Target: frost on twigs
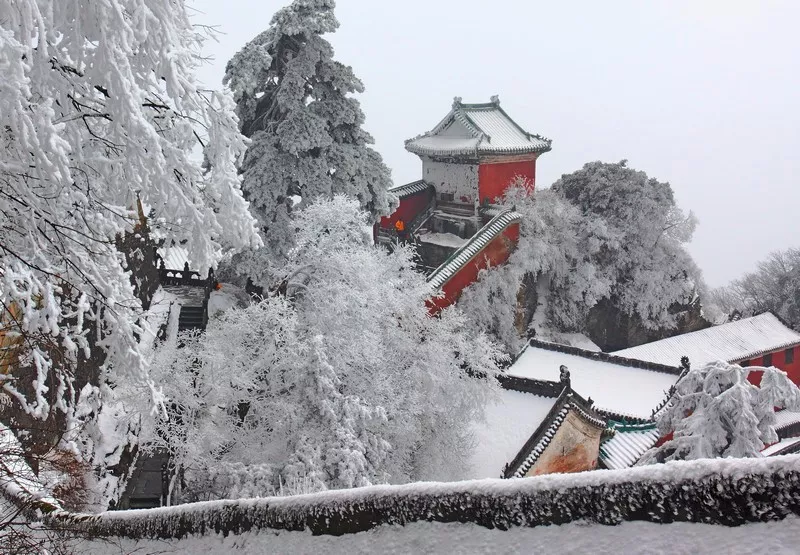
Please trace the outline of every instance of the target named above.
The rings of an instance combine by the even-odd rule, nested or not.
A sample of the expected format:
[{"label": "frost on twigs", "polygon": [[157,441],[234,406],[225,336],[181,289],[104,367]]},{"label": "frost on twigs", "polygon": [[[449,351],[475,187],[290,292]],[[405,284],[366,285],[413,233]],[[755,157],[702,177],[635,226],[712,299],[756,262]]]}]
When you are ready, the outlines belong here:
[{"label": "frost on twigs", "polygon": [[[154,442],[163,441],[195,485],[211,484],[217,496],[227,497],[244,491],[265,496],[288,485],[314,490],[426,479],[451,479],[458,475],[470,445],[470,422],[482,417],[484,402],[495,390],[493,376],[500,353],[484,334],[472,330],[458,310],[445,310],[438,319],[429,315],[425,302],[431,293],[424,277],[413,270],[412,251],[402,247],[391,253],[372,245],[363,228],[369,217],[356,202],[339,194],[330,200],[320,200],[298,213],[299,232],[278,292],[244,309],[231,309],[211,321],[205,334],[186,334],[160,349],[152,369],[167,395],[176,401],[176,418],[167,423],[168,433],[154,433]],[[221,468],[235,468],[229,480],[221,476]],[[205,492],[189,492],[194,499]]]},{"label": "frost on twigs", "polygon": [[[663,437],[672,433],[672,438],[643,456],[642,463],[648,463],[670,460],[727,457],[762,457],[761,450],[767,445],[779,441],[775,429],[775,407],[800,411],[800,390],[788,377],[785,372],[776,368],[746,367],[718,361],[689,371],[677,384],[669,403],[657,417],[658,428]],[[747,378],[751,372],[761,373],[760,386],[753,385]]]},{"label": "frost on twigs", "polygon": [[[624,314],[638,318],[644,327],[650,329],[675,327],[677,320],[672,308],[687,305],[703,287],[699,271],[685,247],[697,223],[692,214],[685,215],[676,205],[671,187],[621,163],[613,164],[594,162],[573,173],[562,176],[551,188],[530,193],[531,184],[521,177],[515,178],[501,204],[522,214],[520,238],[516,249],[504,266],[482,272],[479,282],[466,290],[461,301],[465,311],[476,324],[492,332],[514,353],[518,350],[527,326],[537,332],[585,332],[590,310],[603,300]],[[526,284],[529,299],[535,282],[538,307],[528,310],[526,321],[517,309],[521,287]]]},{"label": "frost on twigs", "polygon": [[[223,251],[259,245],[254,223],[246,208],[234,165],[245,149],[231,101],[225,94],[200,92],[194,82],[199,39],[188,18],[183,2],[158,2],[150,0],[114,0],[85,3],[80,6],[56,0],[6,2],[0,5],[0,220],[0,342],[4,348],[12,344],[12,359],[2,367],[4,373],[28,369],[24,379],[3,381],[3,388],[27,414],[42,420],[55,410],[66,416],[67,441],[83,433],[82,446],[95,445],[99,438],[87,439],[92,432],[72,421],[83,385],[89,381],[102,396],[127,383],[132,395],[149,396],[147,365],[137,341],[142,302],[134,295],[130,272],[114,242],[138,222],[135,206],[137,195],[152,212],[154,227],[185,245],[194,266],[202,270],[214,264]],[[204,147],[212,168],[206,173],[191,153],[195,145]],[[84,424],[96,417],[98,410],[86,410]]]}]

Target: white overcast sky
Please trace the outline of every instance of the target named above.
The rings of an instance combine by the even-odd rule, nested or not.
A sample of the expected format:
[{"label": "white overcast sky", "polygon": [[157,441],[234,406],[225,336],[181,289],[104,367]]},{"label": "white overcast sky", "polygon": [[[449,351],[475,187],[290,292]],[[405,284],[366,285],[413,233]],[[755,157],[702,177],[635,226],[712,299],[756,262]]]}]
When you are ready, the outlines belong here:
[{"label": "white overcast sky", "polygon": [[[527,130],[553,138],[553,150],[538,159],[537,187],[543,187],[592,160],[615,162],[627,158],[630,165],[671,184],[682,209],[695,211],[700,223],[690,248],[710,285],[719,286],[754,268],[756,262],[772,251],[800,244],[800,0],[758,0],[627,1],[451,0],[336,0],[340,30],[329,36],[339,61],[352,66],[367,88],[360,97],[367,125],[397,184],[419,179],[421,166],[417,157],[404,151],[403,141],[430,129],[447,113],[455,95],[467,102],[481,102],[498,93],[505,110]],[[219,87],[227,60],[252,37],[268,27],[272,14],[290,0],[189,0],[195,23],[216,26],[221,35],[205,47],[213,60],[199,72],[202,81]]]}]

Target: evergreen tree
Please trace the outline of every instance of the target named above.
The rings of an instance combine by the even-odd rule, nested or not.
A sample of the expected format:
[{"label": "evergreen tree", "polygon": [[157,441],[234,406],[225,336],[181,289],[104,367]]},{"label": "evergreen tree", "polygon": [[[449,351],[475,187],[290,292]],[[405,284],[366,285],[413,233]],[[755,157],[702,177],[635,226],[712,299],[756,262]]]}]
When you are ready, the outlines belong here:
[{"label": "evergreen tree", "polygon": [[[776,368],[745,367],[718,361],[689,371],[677,384],[668,405],[657,415],[658,430],[663,435],[672,434],[672,438],[660,446],[649,451],[642,459],[643,464],[673,460],[724,457],[760,457],[763,446],[779,441],[775,429],[775,408],[800,409],[800,391],[784,372]],[[753,385],[746,377],[753,371],[762,373],[760,386]]]},{"label": "evergreen tree", "polygon": [[265,267],[282,264],[294,238],[290,219],[293,208],[301,208],[319,197],[331,198],[335,194],[345,194],[358,200],[362,208],[374,218],[389,213],[396,200],[386,191],[391,184],[390,173],[380,155],[369,146],[374,140],[363,128],[364,116],[359,103],[352,95],[365,89],[350,67],[335,60],[332,45],[321,35],[336,31],[338,24],[333,11],[336,4],[331,0],[297,0],[276,13],[269,29],[257,36],[229,61],[224,80],[234,92],[242,133],[252,139],[240,171],[244,174],[243,189],[263,230],[266,244],[259,258],[243,266],[258,280]]}]

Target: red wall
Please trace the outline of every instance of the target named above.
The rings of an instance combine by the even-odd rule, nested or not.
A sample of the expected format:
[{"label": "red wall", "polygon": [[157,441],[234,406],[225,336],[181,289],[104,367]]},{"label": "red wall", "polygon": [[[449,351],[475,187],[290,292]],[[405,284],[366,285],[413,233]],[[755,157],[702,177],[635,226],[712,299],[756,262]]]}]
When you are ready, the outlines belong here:
[{"label": "red wall", "polygon": [[380,221],[380,227],[393,229],[396,221],[400,219],[407,223],[426,208],[433,196],[430,188],[420,192],[401,199],[398,207],[394,213],[387,217],[382,217]]},{"label": "red wall", "polygon": [[535,181],[535,159],[530,161],[497,163],[480,163],[479,168],[479,201],[482,203],[487,197],[490,203],[494,203],[496,198],[502,197],[506,189],[513,179],[518,175],[528,178],[532,185]]},{"label": "red wall", "polygon": [[519,240],[519,223],[514,223],[509,226],[499,235],[490,242],[474,257],[444,284],[441,288],[444,296],[428,300],[429,310],[434,314],[456,302],[464,288],[477,281],[479,271],[488,267],[502,264],[507,260]]},{"label": "red wall", "polygon": [[[789,378],[796,384],[800,385],[800,346],[793,347],[794,356],[794,360],[791,364],[786,362],[785,350],[782,349],[772,353],[772,362],[771,366],[778,368],[787,372]],[[747,379],[756,385],[760,385],[761,376],[761,372],[751,372]],[[749,366],[765,366],[763,356],[749,360]]]}]

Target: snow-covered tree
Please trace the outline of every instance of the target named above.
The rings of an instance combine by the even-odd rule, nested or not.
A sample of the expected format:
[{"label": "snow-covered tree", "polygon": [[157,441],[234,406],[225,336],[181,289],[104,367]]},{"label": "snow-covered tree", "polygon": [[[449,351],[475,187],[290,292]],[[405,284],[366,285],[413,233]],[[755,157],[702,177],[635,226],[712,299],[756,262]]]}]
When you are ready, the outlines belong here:
[{"label": "snow-covered tree", "polygon": [[529,193],[530,188],[521,177],[513,182],[502,203],[522,214],[520,242],[506,265],[482,273],[479,282],[466,290],[461,301],[462,307],[475,323],[494,333],[513,353],[518,349],[526,329],[521,329],[518,309],[522,284],[527,286],[526,296],[534,297],[538,305],[530,326],[538,335],[556,339],[560,332],[585,332],[588,312],[603,299],[622,312],[640,318],[645,327],[674,327],[676,320],[670,308],[677,303],[688,303],[702,284],[699,271],[684,246],[695,226],[693,216],[685,217],[675,205],[669,185],[648,178],[645,174],[626,167],[625,163],[607,164],[595,162],[572,174],[563,176],[552,188]]},{"label": "snow-covered tree", "polygon": [[[134,384],[144,396],[159,397],[139,346],[141,305],[115,241],[139,222],[135,210],[137,196],[153,213],[153,226],[184,244],[197,268],[209,268],[223,252],[260,244],[256,228],[241,192],[235,164],[245,149],[229,95],[197,89],[193,75],[198,59],[200,37],[190,24],[183,1],[113,0],[75,4],[58,0],[11,0],[0,5],[0,236],[0,342],[6,349],[3,372],[30,371],[2,382],[3,391],[31,415],[45,420],[54,410],[83,421],[66,424],[67,439],[87,426],[117,383]],[[201,145],[211,168],[205,172],[191,151]]]},{"label": "snow-covered tree", "polygon": [[[672,438],[646,454],[641,463],[648,463],[674,460],[725,457],[760,457],[763,446],[779,441],[775,429],[775,407],[800,411],[800,390],[783,371],[776,368],[748,367],[717,361],[689,371],[678,382],[668,404],[657,416],[658,429],[662,436],[672,434]],[[751,372],[762,373],[759,387],[747,381]]]},{"label": "snow-covered tree", "polygon": [[369,147],[374,139],[362,128],[364,116],[359,103],[351,94],[364,91],[364,87],[350,68],[335,60],[332,45],[321,35],[334,32],[339,24],[335,17],[333,0],[296,0],[273,16],[270,28],[257,36],[229,61],[224,80],[234,92],[242,132],[252,140],[241,168],[244,175],[243,189],[263,230],[266,246],[254,260],[240,262],[256,281],[263,277],[264,266],[282,265],[293,242],[290,214],[294,208],[300,208],[321,196],[330,198],[334,194],[345,194],[356,199],[372,218],[389,213],[396,200],[386,191],[391,184],[390,173],[377,152]]},{"label": "snow-covered tree", "polygon": [[[203,469],[242,464],[247,466],[242,472],[276,489],[283,483],[306,483],[310,489],[350,487],[372,483],[455,477],[471,443],[469,423],[482,416],[484,400],[493,393],[495,364],[500,354],[486,336],[473,331],[457,309],[445,310],[440,317],[431,317],[424,303],[432,292],[422,276],[413,271],[412,253],[402,246],[391,253],[372,245],[367,214],[359,210],[359,203],[340,195],[310,205],[297,216],[298,235],[280,291],[245,309],[233,309],[210,323],[205,335],[181,337],[182,349],[165,347],[154,366],[162,368],[165,391],[181,405],[175,425],[188,431],[162,434],[189,474]],[[253,493],[252,484],[236,488]]]},{"label": "snow-covered tree", "polygon": [[677,205],[670,184],[649,177],[643,172],[628,167],[625,160],[616,164],[597,162],[587,163],[581,170],[564,176],[552,185],[553,191],[579,209],[587,221],[601,217],[605,229],[601,247],[594,260],[612,280],[611,301],[625,313],[638,315],[646,327],[673,327],[676,319],[668,310],[673,303],[686,303],[692,300],[701,285],[700,272],[684,245],[690,240],[696,226],[696,219],[692,213],[685,215]]},{"label": "snow-covered tree", "polygon": [[717,289],[712,292],[712,300],[721,313],[724,319],[734,319],[740,317],[747,317],[769,311],[782,318],[796,329],[800,329],[800,249],[792,248],[783,251],[772,252],[765,260],[759,262],[755,271],[745,275],[728,286]]}]

